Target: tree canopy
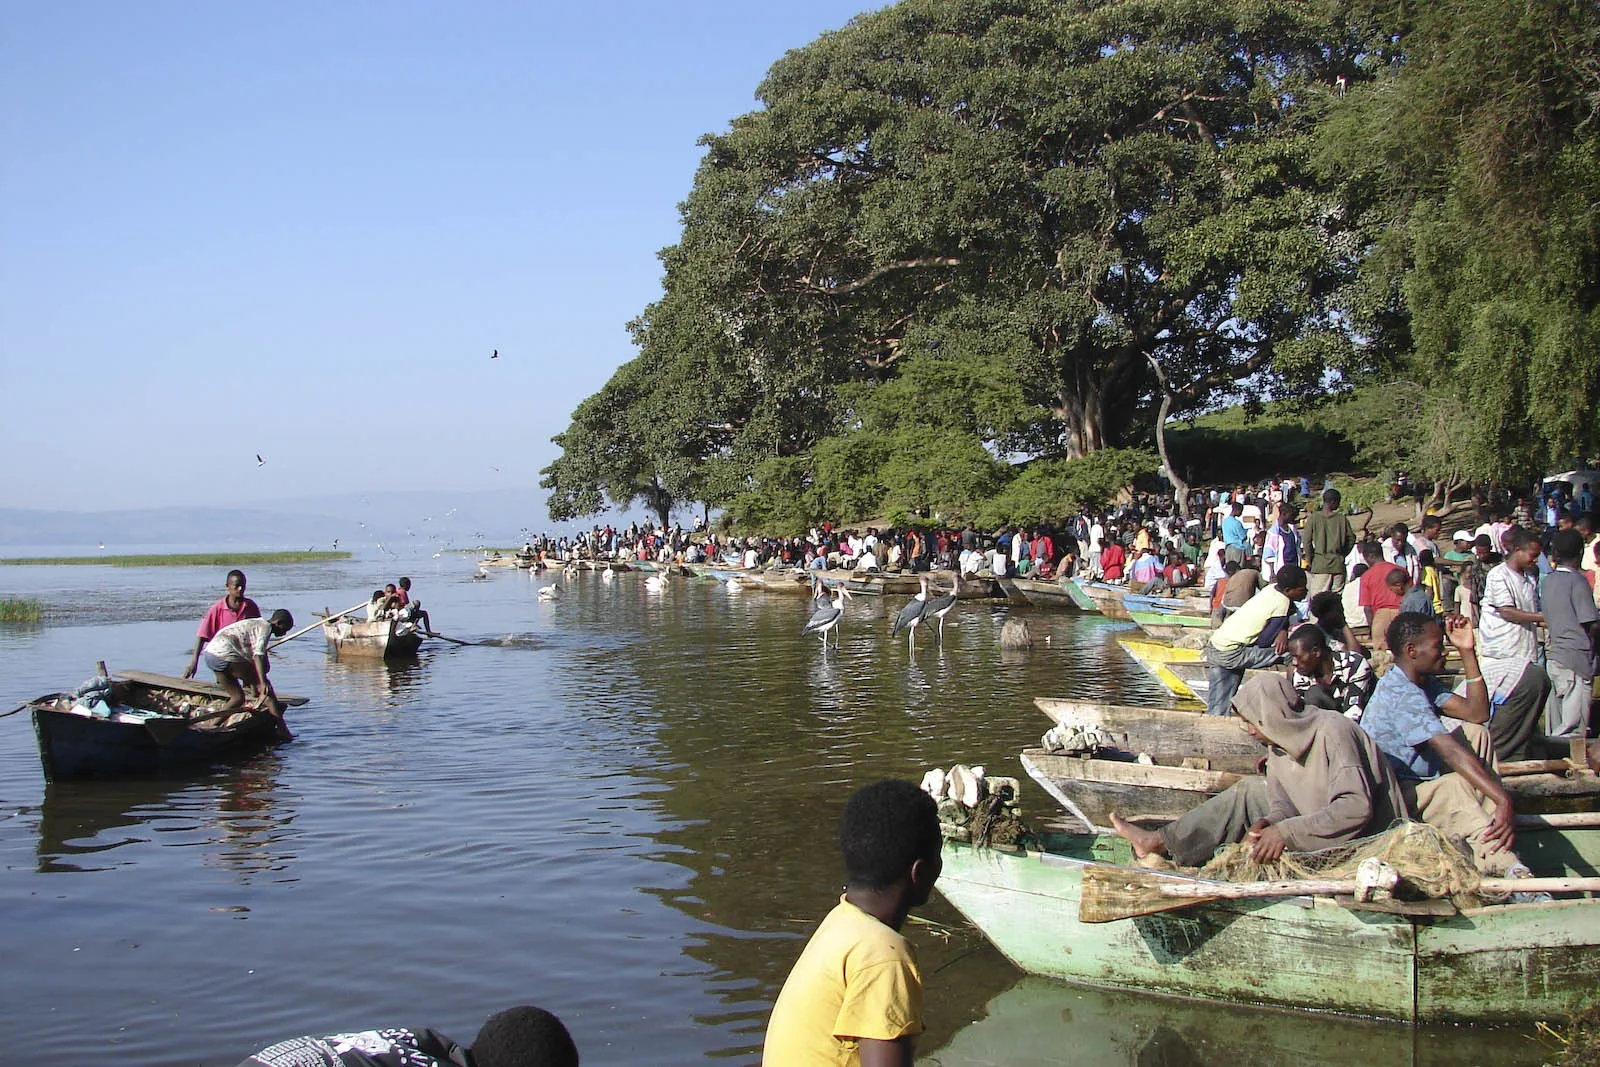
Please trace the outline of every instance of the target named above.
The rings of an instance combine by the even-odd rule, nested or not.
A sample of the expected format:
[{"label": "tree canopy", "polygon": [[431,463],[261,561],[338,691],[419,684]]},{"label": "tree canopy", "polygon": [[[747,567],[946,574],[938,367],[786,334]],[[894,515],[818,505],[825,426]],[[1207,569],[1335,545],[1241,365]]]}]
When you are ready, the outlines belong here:
[{"label": "tree canopy", "polygon": [[[1093,468],[1132,478],[1156,465],[1145,446],[1158,418],[1208,409],[1228,398],[1316,397],[1379,374],[1431,383],[1417,411],[1472,411],[1471,471],[1507,472],[1594,440],[1597,141],[1596,12],[1562,0],[1454,0],[1436,5],[1225,0],[902,0],[778,59],[757,92],[762,105],[712,137],[684,205],[681,240],[663,252],[664,294],[631,325],[639,354],[576,411],[544,480],[559,518],[642,499],[658,509],[698,500],[757,528],[796,529],[823,517],[846,521],[892,513],[1009,521],[1095,480],[1072,465],[1104,449],[1137,449]],[[1542,417],[1531,432],[1517,417],[1530,409]]]}]

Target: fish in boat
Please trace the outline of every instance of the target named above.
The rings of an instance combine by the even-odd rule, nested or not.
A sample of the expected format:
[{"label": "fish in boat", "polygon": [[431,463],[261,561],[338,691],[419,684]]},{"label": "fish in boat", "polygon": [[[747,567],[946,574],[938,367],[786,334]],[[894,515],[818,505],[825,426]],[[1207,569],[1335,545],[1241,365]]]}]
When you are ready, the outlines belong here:
[{"label": "fish in boat", "polygon": [[[271,715],[246,709],[220,716],[215,713],[228,699],[227,691],[217,685],[131,669],[106,677],[101,684],[86,683],[77,690],[47,695],[29,702],[42,768],[47,782],[136,775],[214,763],[252,753],[278,740],[277,724]],[[307,698],[278,693],[278,699],[287,707],[304,705]]]}]

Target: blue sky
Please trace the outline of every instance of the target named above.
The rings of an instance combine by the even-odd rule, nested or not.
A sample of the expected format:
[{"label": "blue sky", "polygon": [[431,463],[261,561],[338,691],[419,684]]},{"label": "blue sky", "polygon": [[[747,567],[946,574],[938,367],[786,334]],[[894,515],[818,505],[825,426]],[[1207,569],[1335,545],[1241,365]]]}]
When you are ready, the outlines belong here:
[{"label": "blue sky", "polygon": [[0,16],[0,412],[0,506],[86,509],[250,501],[395,488],[478,490],[533,486],[573,408],[633,354],[624,324],[660,293],[657,251],[678,237],[678,212],[701,154],[695,140],[755,106],[754,91],[771,62],[874,5],[857,2],[525,4],[239,2],[63,2],[6,4]]}]

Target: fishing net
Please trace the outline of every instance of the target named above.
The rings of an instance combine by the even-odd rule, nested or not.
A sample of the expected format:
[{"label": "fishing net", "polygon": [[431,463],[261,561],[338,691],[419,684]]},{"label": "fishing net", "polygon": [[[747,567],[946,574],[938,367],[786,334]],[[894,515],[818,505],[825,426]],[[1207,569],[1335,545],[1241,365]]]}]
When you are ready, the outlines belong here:
[{"label": "fishing net", "polygon": [[1200,871],[1199,877],[1222,881],[1271,881],[1301,879],[1354,879],[1363,861],[1376,858],[1394,869],[1400,877],[1394,889],[1395,898],[1414,900],[1449,897],[1461,900],[1477,897],[1480,878],[1470,848],[1463,839],[1420,822],[1400,821],[1381,834],[1315,852],[1286,852],[1277,860],[1263,865],[1250,857],[1251,842],[1224,845]]}]

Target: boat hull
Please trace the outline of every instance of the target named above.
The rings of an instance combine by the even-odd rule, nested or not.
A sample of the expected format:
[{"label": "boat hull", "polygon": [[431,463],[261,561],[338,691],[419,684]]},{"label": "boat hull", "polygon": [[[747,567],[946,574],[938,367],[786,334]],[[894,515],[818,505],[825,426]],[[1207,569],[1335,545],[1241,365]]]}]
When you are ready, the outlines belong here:
[{"label": "boat hull", "polygon": [[393,661],[416,657],[424,636],[415,627],[400,628],[392,621],[363,621],[339,620],[323,623],[323,630],[329,652],[340,658]]},{"label": "boat hull", "polygon": [[1034,607],[1045,610],[1082,612],[1086,610],[1094,611],[1093,602],[1088,600],[1069,583],[1050,582],[1024,578],[1008,578],[996,580],[1009,599],[1024,601]]},{"label": "boat hull", "polygon": [[[1329,898],[1224,901],[1101,924],[1083,924],[1078,917],[1083,871],[1088,864],[1129,860],[1125,844],[1102,837],[1050,835],[1044,852],[1014,852],[946,842],[938,890],[1026,973],[1093,985],[1378,1017],[1409,1022],[1507,1022],[1566,1017],[1589,1002],[1600,981],[1600,900],[1583,899],[1478,909],[1451,917],[1400,915],[1352,908]],[[1596,835],[1597,831],[1548,831],[1554,836]],[[1580,873],[1571,869],[1536,869],[1539,874]]]}]

